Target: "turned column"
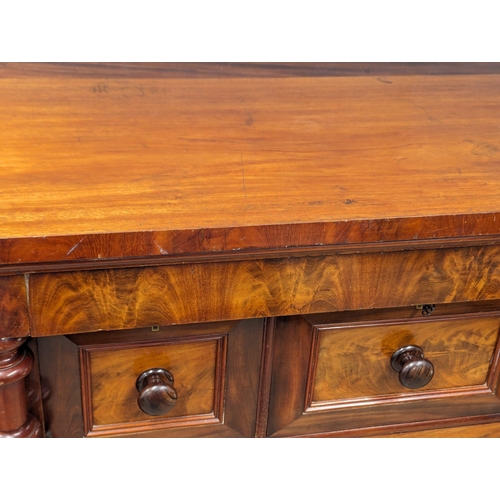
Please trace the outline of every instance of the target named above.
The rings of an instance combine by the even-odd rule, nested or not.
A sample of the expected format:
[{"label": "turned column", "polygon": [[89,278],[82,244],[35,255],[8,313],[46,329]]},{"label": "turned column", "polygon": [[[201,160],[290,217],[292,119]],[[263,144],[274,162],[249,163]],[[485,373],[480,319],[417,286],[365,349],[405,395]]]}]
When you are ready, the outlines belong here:
[{"label": "turned column", "polygon": [[27,338],[0,338],[0,437],[41,437],[41,424],[27,411],[27,397],[25,383],[25,379],[31,371],[33,364],[33,354],[24,344]]}]

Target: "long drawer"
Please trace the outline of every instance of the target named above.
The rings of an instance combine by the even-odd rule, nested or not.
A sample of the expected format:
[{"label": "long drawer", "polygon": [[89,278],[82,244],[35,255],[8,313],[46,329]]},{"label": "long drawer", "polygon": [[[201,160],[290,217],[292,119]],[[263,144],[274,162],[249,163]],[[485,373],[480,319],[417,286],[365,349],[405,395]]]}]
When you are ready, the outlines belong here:
[{"label": "long drawer", "polygon": [[169,266],[37,274],[31,275],[29,283],[29,302],[33,336],[79,333],[101,330],[130,329],[158,325],[181,324],[338,311],[396,307],[428,303],[451,303],[500,299],[500,246],[401,251],[378,253],[324,255],[228,262],[179,264]]}]

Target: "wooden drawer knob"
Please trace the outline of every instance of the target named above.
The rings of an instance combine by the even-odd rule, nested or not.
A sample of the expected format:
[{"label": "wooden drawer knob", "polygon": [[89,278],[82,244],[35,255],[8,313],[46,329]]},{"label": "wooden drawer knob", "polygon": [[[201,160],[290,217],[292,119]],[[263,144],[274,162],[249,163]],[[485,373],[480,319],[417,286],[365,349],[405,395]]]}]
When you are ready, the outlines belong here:
[{"label": "wooden drawer knob", "polygon": [[177,392],[173,386],[174,378],[170,372],[161,368],[155,368],[143,372],[138,378],[136,384],[137,390],[139,391],[138,404],[141,410],[145,413],[152,416],[159,416],[164,415],[171,411],[177,402],[178,397]]},{"label": "wooden drawer knob", "polygon": [[391,356],[391,365],[393,369],[399,373],[399,382],[405,387],[411,389],[417,389],[425,386],[430,382],[434,374],[434,369],[433,364],[425,358],[422,350],[419,346],[411,345],[399,349]]}]

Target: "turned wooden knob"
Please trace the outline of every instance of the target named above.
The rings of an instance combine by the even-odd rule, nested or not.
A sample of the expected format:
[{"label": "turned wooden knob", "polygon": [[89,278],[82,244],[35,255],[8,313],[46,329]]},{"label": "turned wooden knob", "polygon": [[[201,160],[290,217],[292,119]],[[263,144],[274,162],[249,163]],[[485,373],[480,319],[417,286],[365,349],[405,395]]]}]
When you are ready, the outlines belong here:
[{"label": "turned wooden knob", "polygon": [[391,365],[393,369],[399,373],[399,382],[405,387],[411,389],[417,389],[425,386],[430,382],[434,374],[434,369],[433,364],[425,358],[422,350],[419,346],[411,345],[399,349],[391,356]]},{"label": "turned wooden knob", "polygon": [[143,372],[138,378],[136,382],[137,391],[139,391],[138,404],[141,410],[148,415],[157,416],[165,415],[172,410],[176,403],[178,398],[177,392],[173,386],[174,378],[170,372],[161,368],[155,368]]}]

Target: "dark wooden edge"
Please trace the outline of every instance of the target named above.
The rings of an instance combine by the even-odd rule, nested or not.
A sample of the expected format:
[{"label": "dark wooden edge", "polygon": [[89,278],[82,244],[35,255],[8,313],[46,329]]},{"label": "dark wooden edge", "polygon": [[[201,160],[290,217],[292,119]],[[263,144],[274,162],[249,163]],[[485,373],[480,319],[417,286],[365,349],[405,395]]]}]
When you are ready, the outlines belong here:
[{"label": "dark wooden edge", "polygon": [[92,396],[91,371],[90,360],[90,353],[84,348],[79,348],[80,375],[81,379],[82,418],[83,417],[84,434],[86,437],[93,428],[93,419]]},{"label": "dark wooden edge", "polygon": [[[312,328],[312,336],[310,356],[306,382],[306,389],[303,412],[305,413],[312,410],[315,405],[313,403],[313,397],[316,375],[317,361],[319,353],[319,346],[321,329],[316,326],[311,324]],[[326,404],[332,404],[327,402]]]},{"label": "dark wooden edge", "polygon": [[380,406],[386,404],[392,404],[413,401],[417,401],[442,400],[452,398],[457,398],[486,395],[492,395],[493,392],[486,384],[478,386],[465,386],[453,388],[449,388],[432,391],[424,391],[416,393],[403,393],[377,396],[373,396],[368,399],[358,398],[330,401],[324,401],[316,403],[312,403],[303,414],[311,414],[321,412],[326,412],[339,409],[355,408],[371,406]]},{"label": "dark wooden edge", "polygon": [[500,313],[500,300],[494,299],[492,300],[486,300],[469,302],[443,303],[436,303],[434,311],[431,316],[422,315],[422,311],[416,305],[384,308],[379,308],[358,310],[354,311],[350,310],[308,314],[304,316],[311,325],[318,328],[351,327],[356,327],[362,325],[371,325],[375,326],[383,321],[400,322],[406,323],[412,319],[419,322],[433,320],[446,320],[451,317],[464,315],[468,318],[486,316],[495,316]]},{"label": "dark wooden edge", "polygon": [[397,424],[385,425],[345,430],[297,435],[286,437],[301,438],[334,438],[371,437],[397,434],[401,433],[443,429],[464,426],[485,424],[499,422],[500,420],[500,412],[494,414],[482,415],[434,420]]},{"label": "dark wooden edge", "polygon": [[108,330],[104,336],[102,331],[98,331],[75,334],[71,334],[69,338],[74,345],[81,347],[111,346],[129,345],[134,342],[145,342],[150,343],[154,341],[161,343],[167,340],[187,337],[211,335],[223,335],[228,333],[234,329],[240,322],[240,320],[227,321],[208,323],[194,323],[158,326],[158,330],[153,330],[152,327],[141,327],[128,330]]},{"label": "dark wooden edge", "polygon": [[228,338],[229,332],[221,336],[217,343],[217,352],[215,372],[214,403],[213,401],[214,416],[218,423],[222,423],[224,419],[225,391],[226,384],[227,362]]},{"label": "dark wooden edge", "polygon": [[213,438],[244,438],[240,433],[231,427],[224,424],[218,424],[214,425],[210,423],[204,424],[188,427],[181,427],[165,429],[164,428],[150,429],[129,433],[121,433],[115,432],[111,434],[96,436],[87,436],[91,438],[161,438]]},{"label": "dark wooden edge", "polygon": [[139,62],[108,62],[104,63],[86,62],[44,63],[0,63],[0,78],[45,77],[78,78],[212,78],[321,77],[397,75],[431,75],[492,74],[500,73],[500,64],[493,62],[327,62],[211,62],[207,63],[191,62],[172,63],[166,62],[143,63]]},{"label": "dark wooden edge", "polygon": [[25,273],[30,274],[71,271],[113,269],[175,265],[193,263],[242,261],[252,259],[276,259],[290,257],[319,256],[326,255],[346,255],[356,253],[370,253],[441,249],[491,246],[500,245],[500,236],[495,235],[487,237],[453,238],[444,239],[354,244],[323,245],[285,248],[225,251],[221,252],[160,256],[129,257],[106,259],[51,262],[29,263],[22,265],[5,265],[0,263],[0,276],[11,276]]},{"label": "dark wooden edge", "polygon": [[491,362],[489,374],[487,378],[486,384],[498,398],[499,397],[500,367],[500,328],[499,326],[498,338],[497,343],[495,347]]},{"label": "dark wooden edge", "polygon": [[0,238],[0,275],[72,270],[176,264],[186,262],[245,260],[249,258],[258,258],[367,252],[394,251],[418,249],[451,248],[500,244],[500,213],[466,214],[448,216],[416,217],[375,220],[359,220],[227,228],[193,229],[178,231],[145,231],[138,233],[104,233],[22,238]]},{"label": "dark wooden edge", "polygon": [[276,327],[276,318],[265,318],[261,364],[261,368],[259,384],[259,395],[257,409],[257,415],[255,437],[260,438],[266,437],[267,433],[267,426],[269,411],[271,384],[273,362],[274,342]]},{"label": "dark wooden edge", "polygon": [[[450,314],[445,314],[426,316],[419,316],[406,318],[404,317],[392,319],[374,319],[362,321],[345,321],[333,323],[324,323],[311,325],[321,332],[321,330],[343,329],[382,326],[388,326],[404,324],[410,324],[426,322],[454,321],[458,321],[500,316],[500,309],[496,310],[489,310],[485,311],[469,312]],[[305,319],[311,322],[311,318],[304,316]],[[323,313],[323,315],[331,314],[333,315],[336,313]],[[466,308],[468,303],[462,303]],[[403,308],[392,308],[395,310]]]},{"label": "dark wooden edge", "polygon": [[498,414],[500,410],[500,402],[497,396],[489,390],[479,391],[473,390],[468,392],[464,392],[458,397],[445,398],[441,397],[430,400],[408,401],[401,402],[397,401],[392,404],[386,403],[376,406],[352,408],[341,408],[334,411],[330,411],[301,414],[295,421],[273,433],[270,437],[278,437],[297,436],[307,434],[325,434],[357,430],[362,433],[364,429],[373,427],[398,425],[402,428],[407,425],[412,425],[416,422],[430,422],[441,420]]},{"label": "dark wooden edge", "polygon": [[[208,334],[169,339],[148,341],[148,340],[114,344],[101,344],[85,346],[80,346],[81,381],[82,389],[82,402],[85,437],[105,436],[119,433],[124,434],[142,432],[157,429],[164,429],[213,424],[219,425],[223,423],[225,377],[227,354],[227,341],[228,333],[222,334]],[[217,340],[217,355],[215,369],[214,408],[213,413],[207,414],[159,418],[154,420],[100,425],[95,425],[93,421],[92,392],[90,358],[92,352],[103,350],[118,350],[138,348],[148,346],[162,346],[168,344],[175,344],[199,342]]]},{"label": "dark wooden edge", "polygon": [[220,425],[223,423],[213,414],[205,414],[170,418],[167,423],[167,420],[144,422],[132,422],[125,424],[110,424],[95,426],[87,433],[85,437],[104,437],[119,434],[123,435],[157,430],[165,430],[204,425]]},{"label": "dark wooden edge", "polygon": [[43,402],[44,398],[48,396],[42,385],[40,370],[40,363],[38,349],[38,339],[34,338],[30,338],[27,342],[27,348],[30,349],[34,357],[34,363],[31,371],[27,378],[27,390],[28,410],[41,424],[41,437],[45,437],[45,423]]},{"label": "dark wooden edge", "polygon": [[[228,335],[228,332],[216,332],[218,333],[213,333],[190,335],[171,337],[173,338],[161,338],[134,340],[129,341],[125,340],[116,343],[110,342],[109,343],[105,337],[103,342],[98,342],[91,344],[87,344],[79,342],[77,345],[83,350],[90,352],[104,350],[122,350],[139,348],[147,346],[155,347],[170,344],[179,344],[214,340],[218,340]],[[66,337],[73,341],[73,335]],[[88,334],[79,334],[83,337]]]}]

